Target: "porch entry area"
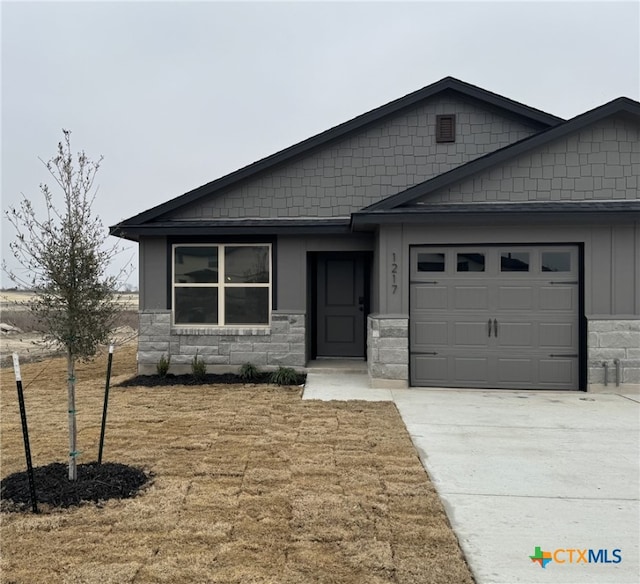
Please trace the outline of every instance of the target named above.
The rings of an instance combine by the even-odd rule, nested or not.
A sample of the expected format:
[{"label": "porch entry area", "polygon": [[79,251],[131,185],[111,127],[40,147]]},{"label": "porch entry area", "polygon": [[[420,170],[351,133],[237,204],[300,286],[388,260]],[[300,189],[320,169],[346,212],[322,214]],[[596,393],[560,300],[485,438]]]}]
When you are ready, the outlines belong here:
[{"label": "porch entry area", "polygon": [[311,355],[312,359],[338,358],[347,359],[364,359],[366,355],[366,318],[369,311],[369,290],[371,255],[364,252],[318,252],[310,258],[312,321],[313,325]]}]

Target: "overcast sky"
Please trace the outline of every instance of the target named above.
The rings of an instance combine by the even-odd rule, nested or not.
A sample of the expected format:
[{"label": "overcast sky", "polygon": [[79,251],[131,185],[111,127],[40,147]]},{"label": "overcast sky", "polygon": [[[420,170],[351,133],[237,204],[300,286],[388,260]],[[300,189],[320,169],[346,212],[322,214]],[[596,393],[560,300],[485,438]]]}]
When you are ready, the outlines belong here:
[{"label": "overcast sky", "polygon": [[[2,56],[2,210],[16,204],[21,194],[40,201],[39,183],[51,182],[39,159],[53,156],[63,128],[72,130],[72,146],[95,158],[105,155],[97,180],[100,190],[94,208],[106,227],[449,75],[567,119],[622,95],[640,99],[640,2],[624,2],[457,2],[174,2],[3,2],[1,8]],[[8,258],[8,243],[15,235],[4,216],[2,220],[2,256]],[[132,256],[137,263],[136,245],[128,244]]]}]

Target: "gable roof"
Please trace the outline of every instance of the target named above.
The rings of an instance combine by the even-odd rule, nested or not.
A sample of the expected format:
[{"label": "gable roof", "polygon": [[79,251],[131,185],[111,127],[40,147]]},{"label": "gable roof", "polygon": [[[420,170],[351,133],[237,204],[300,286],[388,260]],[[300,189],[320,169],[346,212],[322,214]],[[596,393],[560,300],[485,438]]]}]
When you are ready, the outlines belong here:
[{"label": "gable roof", "polygon": [[371,219],[373,214],[384,213],[402,206],[410,205],[429,194],[452,185],[462,180],[494,167],[545,144],[578,131],[613,115],[622,115],[640,122],[640,103],[625,97],[621,97],[575,117],[570,120],[464,164],[369,206],[353,214],[354,218],[367,215]]},{"label": "gable roof", "polygon": [[503,112],[537,125],[542,129],[558,125],[564,121],[563,119],[451,77],[446,78],[368,112],[251,164],[123,221],[109,229],[113,235],[120,235],[120,229],[140,225],[155,219],[254,176],[264,171],[291,160],[329,143],[337,140],[405,110],[414,107],[421,102],[443,92],[456,92],[462,96],[483,102],[487,106],[499,109]]}]

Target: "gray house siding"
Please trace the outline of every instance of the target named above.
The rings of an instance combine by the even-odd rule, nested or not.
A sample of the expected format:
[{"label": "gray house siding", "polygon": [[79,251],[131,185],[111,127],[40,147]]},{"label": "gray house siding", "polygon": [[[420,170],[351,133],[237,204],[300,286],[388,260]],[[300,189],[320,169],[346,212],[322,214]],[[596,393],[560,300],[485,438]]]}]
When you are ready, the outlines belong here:
[{"label": "gray house siding", "polygon": [[[535,127],[486,109],[475,103],[450,94],[432,98],[429,103],[408,112],[397,115],[384,123],[342,140],[291,163],[278,168],[225,193],[206,198],[166,217],[173,219],[207,219],[211,218],[266,217],[344,216],[457,166],[531,135],[537,131]],[[435,124],[436,114],[456,114],[456,143],[435,143]]]},{"label": "gray house siding", "polygon": [[372,234],[355,234],[341,237],[331,236],[315,236],[311,237],[289,236],[279,236],[277,240],[277,301],[278,309],[292,309],[305,311],[308,304],[307,283],[307,257],[309,253],[318,252],[339,252],[374,251],[374,238]]},{"label": "gray house siding", "polygon": [[[381,266],[377,286],[380,292],[379,313],[408,315],[409,308],[408,281],[409,267],[408,246],[413,245],[471,245],[553,243],[584,243],[585,313],[595,318],[637,318],[640,314],[640,223],[631,217],[628,221],[608,224],[574,225],[567,223],[553,225],[520,223],[516,225],[471,225],[462,223],[451,225],[431,225],[427,228],[414,225],[380,226]],[[397,272],[393,272],[392,258],[395,252],[397,259]],[[394,294],[394,285],[398,286]]]},{"label": "gray house siding", "polygon": [[609,118],[593,126],[519,157],[508,163],[461,182],[453,187],[429,195],[422,200],[426,203],[471,203],[476,202],[590,200],[638,199],[640,184],[640,126],[621,118]]},{"label": "gray house siding", "polygon": [[168,284],[167,259],[167,239],[163,237],[155,237],[151,238],[142,238],[139,243],[140,268],[139,273],[139,305],[141,310],[163,310],[167,308],[167,288]]}]

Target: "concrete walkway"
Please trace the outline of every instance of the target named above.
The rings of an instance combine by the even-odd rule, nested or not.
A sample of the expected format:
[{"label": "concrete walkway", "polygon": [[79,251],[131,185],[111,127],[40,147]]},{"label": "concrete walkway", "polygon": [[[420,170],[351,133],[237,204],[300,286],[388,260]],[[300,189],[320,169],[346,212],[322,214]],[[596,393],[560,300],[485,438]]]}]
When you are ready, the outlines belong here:
[{"label": "concrete walkway", "polygon": [[[355,399],[394,400],[423,463],[439,493],[478,584],[500,583],[617,584],[640,582],[640,405],[638,396],[573,392],[547,392],[407,389],[401,390],[369,389],[365,375],[309,375],[303,399]],[[553,556],[544,569],[530,559],[537,547]],[[585,563],[578,551],[592,549],[592,563]],[[623,561],[613,564],[619,554]]]}]

